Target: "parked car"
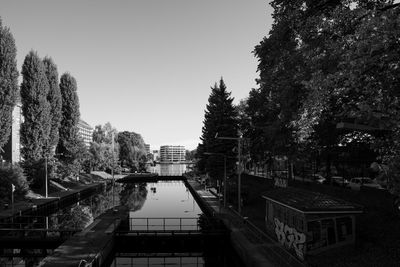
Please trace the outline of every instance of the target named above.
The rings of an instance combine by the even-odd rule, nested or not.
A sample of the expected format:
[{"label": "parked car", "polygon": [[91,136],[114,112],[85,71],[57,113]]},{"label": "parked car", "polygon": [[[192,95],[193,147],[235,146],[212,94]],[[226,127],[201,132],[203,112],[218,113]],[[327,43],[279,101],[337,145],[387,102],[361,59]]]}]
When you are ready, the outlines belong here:
[{"label": "parked car", "polygon": [[315,183],[321,184],[325,183],[326,179],[326,178],[319,174],[314,174],[310,176],[310,178],[313,182],[317,182]]},{"label": "parked car", "polygon": [[365,177],[356,177],[351,179],[348,185],[348,187],[352,189],[353,190],[360,190],[360,187],[363,186],[379,189],[384,189],[378,183],[374,182],[371,178]]},{"label": "parked car", "polygon": [[130,172],[130,168],[124,167],[123,169],[122,167],[122,172],[126,173]]},{"label": "parked car", "polygon": [[331,180],[332,185],[337,186],[344,186],[346,187],[349,183],[349,181],[340,176],[333,176],[332,175]]}]

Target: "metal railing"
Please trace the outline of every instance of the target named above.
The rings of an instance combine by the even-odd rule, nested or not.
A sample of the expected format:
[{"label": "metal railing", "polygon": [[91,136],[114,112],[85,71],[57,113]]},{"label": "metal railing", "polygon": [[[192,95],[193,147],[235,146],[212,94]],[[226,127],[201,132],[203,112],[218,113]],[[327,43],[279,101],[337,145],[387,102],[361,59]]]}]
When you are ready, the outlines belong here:
[{"label": "metal railing", "polygon": [[50,218],[55,217],[53,216],[32,216],[24,215],[22,216],[18,216],[6,218],[0,221],[0,229],[7,229],[11,228],[16,229],[28,229],[26,228],[32,229],[39,228],[37,229],[44,228],[48,228],[48,222]]},{"label": "metal railing", "polygon": [[166,218],[129,218],[129,230],[132,231],[144,231],[142,232],[149,231],[200,231],[199,218],[182,218],[168,217]]}]

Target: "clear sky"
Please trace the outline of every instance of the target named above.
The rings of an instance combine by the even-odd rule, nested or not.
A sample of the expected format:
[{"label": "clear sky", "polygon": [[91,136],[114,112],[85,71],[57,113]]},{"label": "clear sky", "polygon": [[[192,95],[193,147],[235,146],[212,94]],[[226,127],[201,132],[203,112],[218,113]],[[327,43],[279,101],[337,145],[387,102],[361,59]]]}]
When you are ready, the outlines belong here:
[{"label": "clear sky", "polygon": [[41,57],[48,56],[52,57],[58,67],[59,75],[68,71],[77,79],[81,118],[93,126],[109,122],[119,131],[133,131],[141,134],[146,142],[150,144],[152,149],[158,149],[160,145],[184,145],[189,149],[194,149],[198,144],[204,117],[204,112],[212,86],[222,76],[236,103],[241,99],[247,97],[250,89],[256,87],[257,70],[257,62],[252,53],[253,49],[269,31],[272,21],[271,15],[272,9],[266,0],[111,0],[107,1],[99,0],[34,0],[0,0],[0,15],[4,25],[9,27],[15,38],[18,52],[17,60],[19,71],[24,59],[30,50],[36,50]]}]

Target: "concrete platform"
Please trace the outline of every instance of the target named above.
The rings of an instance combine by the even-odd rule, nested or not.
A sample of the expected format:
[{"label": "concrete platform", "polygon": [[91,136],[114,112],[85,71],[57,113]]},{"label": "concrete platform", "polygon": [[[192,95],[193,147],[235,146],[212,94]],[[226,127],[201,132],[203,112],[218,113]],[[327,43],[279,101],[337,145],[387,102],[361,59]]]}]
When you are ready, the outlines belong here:
[{"label": "concrete platform", "polygon": [[114,246],[114,237],[113,232],[128,215],[128,208],[119,205],[115,210],[109,210],[100,216],[87,228],[83,231],[75,235],[55,250],[51,256],[47,257],[41,262],[40,266],[50,267],[71,266],[101,266],[106,261]]}]

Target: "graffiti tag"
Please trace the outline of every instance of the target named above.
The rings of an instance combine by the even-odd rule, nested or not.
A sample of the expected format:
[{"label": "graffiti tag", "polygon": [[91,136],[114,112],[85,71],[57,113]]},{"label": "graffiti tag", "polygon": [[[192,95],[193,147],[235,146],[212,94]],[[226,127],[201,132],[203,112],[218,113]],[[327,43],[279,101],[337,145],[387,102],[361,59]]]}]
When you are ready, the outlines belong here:
[{"label": "graffiti tag", "polygon": [[288,187],[288,180],[285,178],[275,178],[274,180],[274,184],[276,187],[280,187],[284,188]]},{"label": "graffiti tag", "polygon": [[277,236],[278,241],[289,249],[293,248],[296,254],[300,259],[304,260],[304,251],[306,238],[305,234],[297,232],[298,231],[294,228],[290,227],[282,222],[278,221],[280,220],[276,218],[274,218],[275,226],[275,232]]}]

